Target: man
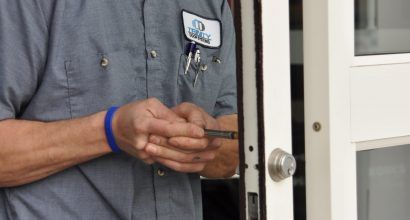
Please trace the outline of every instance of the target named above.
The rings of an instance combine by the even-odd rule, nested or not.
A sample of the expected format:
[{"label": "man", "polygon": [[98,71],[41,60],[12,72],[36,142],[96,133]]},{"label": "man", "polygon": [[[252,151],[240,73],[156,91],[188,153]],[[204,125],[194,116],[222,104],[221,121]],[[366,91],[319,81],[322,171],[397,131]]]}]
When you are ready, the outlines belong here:
[{"label": "man", "polygon": [[199,174],[209,177],[226,177],[232,175],[237,165],[237,147],[235,143],[205,137],[203,129],[236,129],[235,45],[232,18],[226,0],[2,0],[0,6],[0,186],[0,219],[202,219]]}]

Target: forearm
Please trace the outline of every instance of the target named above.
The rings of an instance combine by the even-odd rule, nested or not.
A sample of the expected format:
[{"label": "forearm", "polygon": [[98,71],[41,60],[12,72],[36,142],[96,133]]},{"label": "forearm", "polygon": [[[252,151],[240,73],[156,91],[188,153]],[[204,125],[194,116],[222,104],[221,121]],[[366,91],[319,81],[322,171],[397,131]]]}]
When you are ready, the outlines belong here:
[{"label": "forearm", "polygon": [[[212,162],[208,163],[204,170],[200,174],[205,177],[212,178],[227,178],[233,176],[239,163],[239,159],[238,142],[237,140],[224,140],[223,144],[220,149],[219,149],[215,159]],[[237,115],[230,115],[226,116],[223,116],[217,119],[219,123],[222,127],[222,130],[229,130],[236,131],[238,130]]]},{"label": "forearm", "polygon": [[15,120],[9,120],[0,122],[0,187],[9,187],[21,185],[33,182],[78,164],[82,163],[109,153],[110,149],[106,143],[103,124],[105,113],[102,112],[85,118],[56,122],[45,123],[39,122]]}]

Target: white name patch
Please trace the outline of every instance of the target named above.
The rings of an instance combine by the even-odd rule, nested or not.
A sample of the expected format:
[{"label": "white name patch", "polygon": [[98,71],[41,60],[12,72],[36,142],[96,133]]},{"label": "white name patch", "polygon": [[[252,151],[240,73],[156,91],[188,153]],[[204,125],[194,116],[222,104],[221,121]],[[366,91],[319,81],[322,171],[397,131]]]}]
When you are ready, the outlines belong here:
[{"label": "white name patch", "polygon": [[203,46],[213,48],[219,48],[222,43],[222,33],[221,35],[222,29],[221,23],[219,20],[206,18],[200,16],[183,10],[182,12],[182,16],[184,28],[184,33],[187,39]]}]

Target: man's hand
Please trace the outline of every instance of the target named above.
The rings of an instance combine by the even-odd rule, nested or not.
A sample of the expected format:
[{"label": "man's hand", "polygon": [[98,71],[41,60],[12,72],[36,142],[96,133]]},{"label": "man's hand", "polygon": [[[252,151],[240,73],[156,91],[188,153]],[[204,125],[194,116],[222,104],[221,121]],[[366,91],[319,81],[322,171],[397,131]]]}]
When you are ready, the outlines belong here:
[{"label": "man's hand", "polygon": [[[150,165],[155,162],[149,154],[145,151],[152,148],[154,144],[147,142],[150,134],[168,138],[177,137],[183,137],[191,139],[201,139],[204,135],[204,130],[199,126],[192,123],[186,123],[186,120],[180,117],[156,99],[152,98],[146,100],[129,104],[122,107],[117,111],[113,119],[113,129],[116,140],[121,149],[127,153],[142,160]],[[180,158],[180,154],[178,152],[171,149],[167,149],[166,153],[171,155],[176,158]],[[203,157],[207,158],[209,154],[204,154]]]},{"label": "man's hand", "polygon": [[[239,163],[238,144],[238,140],[236,140],[209,139],[210,143],[207,148],[213,148],[217,146],[216,154],[214,159],[207,162],[205,168],[198,173],[202,176],[210,178],[227,178],[233,176]],[[235,131],[238,130],[237,118],[237,114],[220,116],[216,120],[196,105],[188,103],[184,103],[173,109],[179,116],[184,118],[188,121],[204,128],[219,130],[231,130]],[[170,141],[172,144],[172,139],[176,139],[171,137]]]},{"label": "man's hand", "polygon": [[[156,135],[151,135],[149,140],[151,144],[147,144],[146,152],[156,161],[174,170],[181,172],[201,172],[210,161],[214,160],[223,141],[220,139],[207,138],[203,136],[201,138],[184,136],[167,138],[167,137]],[[204,111],[196,105],[188,103],[184,103],[172,109],[178,116],[183,118],[188,122],[196,125],[202,128],[213,129],[220,129],[220,126],[217,120],[210,116]]]}]

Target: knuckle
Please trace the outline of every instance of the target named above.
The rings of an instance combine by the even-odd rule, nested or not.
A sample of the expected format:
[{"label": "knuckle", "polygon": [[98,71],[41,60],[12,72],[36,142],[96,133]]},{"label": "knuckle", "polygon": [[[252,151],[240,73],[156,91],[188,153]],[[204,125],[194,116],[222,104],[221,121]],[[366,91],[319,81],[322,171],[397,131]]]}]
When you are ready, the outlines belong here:
[{"label": "knuckle", "polygon": [[145,141],[140,138],[136,138],[134,142],[135,142],[134,146],[137,150],[141,150],[145,148],[146,142],[147,141]]},{"label": "knuckle", "polygon": [[186,111],[189,111],[190,112],[194,110],[196,110],[196,106],[193,104],[189,102],[184,102],[179,106],[182,106],[180,107]]},{"label": "knuckle", "polygon": [[146,132],[146,128],[149,122],[146,118],[137,118],[139,119],[135,119],[132,124],[133,128],[136,133],[141,133]]},{"label": "knuckle", "polygon": [[194,157],[195,156],[189,155],[184,155],[180,157],[180,161],[184,163],[187,163],[192,161]]},{"label": "knuckle", "polygon": [[164,142],[163,138],[160,137],[156,135],[150,135],[149,140],[150,142],[158,145],[163,145],[164,143]]},{"label": "knuckle", "polygon": [[157,98],[153,97],[147,99],[147,104],[150,106],[155,106],[159,104],[160,102]]},{"label": "knuckle", "polygon": [[192,104],[188,102],[183,102],[181,105],[181,107],[190,107]]}]

